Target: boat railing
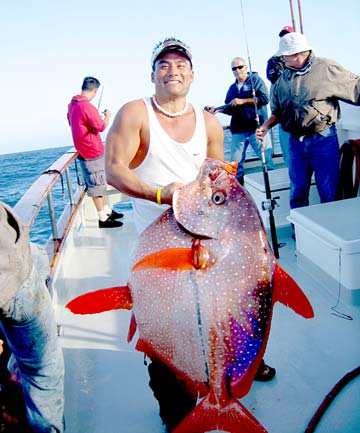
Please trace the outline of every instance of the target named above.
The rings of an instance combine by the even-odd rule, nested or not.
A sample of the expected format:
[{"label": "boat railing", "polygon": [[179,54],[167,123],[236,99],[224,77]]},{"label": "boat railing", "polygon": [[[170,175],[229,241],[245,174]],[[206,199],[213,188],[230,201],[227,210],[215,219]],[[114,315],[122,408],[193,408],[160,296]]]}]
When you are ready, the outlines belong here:
[{"label": "boat railing", "polygon": [[[271,154],[273,161],[276,166],[282,166],[284,162],[283,155],[278,134],[278,128],[276,127],[269,130],[269,143],[272,149]],[[248,149],[250,150],[250,156],[247,151],[245,163],[247,168],[252,168],[256,167],[261,166],[261,162],[257,156],[253,152],[252,154],[252,149]],[[227,135],[227,141],[229,142],[231,139],[230,125],[222,125],[225,135]],[[226,144],[226,138],[225,141]]]},{"label": "boat railing", "polygon": [[[46,201],[48,205],[45,211],[48,215],[50,219],[51,231],[45,246],[51,262],[52,267],[59,251],[68,229],[73,219],[77,209],[85,194],[85,189],[81,184],[79,175],[77,170],[76,159],[78,154],[74,149],[70,149],[61,156],[46,170],[42,173],[21,198],[13,208],[23,223],[30,231],[34,225],[40,211],[44,206]],[[62,195],[62,200],[59,200],[53,195],[54,187],[61,181]],[[70,169],[75,167],[77,177],[77,184],[76,188],[72,187],[75,182],[70,173]],[[67,191],[68,198],[65,198],[65,190]],[[64,182],[65,177],[67,189],[65,189]],[[58,219],[57,214],[61,216]],[[60,205],[61,209],[57,209]]]}]

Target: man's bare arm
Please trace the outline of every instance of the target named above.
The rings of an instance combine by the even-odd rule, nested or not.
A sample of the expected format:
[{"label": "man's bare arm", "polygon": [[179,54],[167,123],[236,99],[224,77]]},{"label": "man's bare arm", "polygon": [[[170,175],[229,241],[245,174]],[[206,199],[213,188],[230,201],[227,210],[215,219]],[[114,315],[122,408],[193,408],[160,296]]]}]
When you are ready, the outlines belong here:
[{"label": "man's bare arm", "polygon": [[207,147],[207,157],[217,159],[224,160],[224,134],[223,129],[218,119],[212,114],[204,111],[204,115],[207,135],[208,140]]},{"label": "man's bare arm", "polygon": [[107,180],[108,183],[120,191],[132,196],[155,201],[154,200],[156,193],[155,189],[140,179],[137,175],[133,173],[130,167],[134,165],[139,157],[140,141],[144,116],[146,116],[145,107],[141,100],[128,102],[120,109],[115,118],[106,140],[106,150],[105,165]]},{"label": "man's bare arm", "polygon": [[[157,202],[156,189],[155,187],[145,182],[131,170],[137,167],[142,161],[144,157],[144,146],[141,146],[141,140],[150,139],[145,136],[149,133],[143,125],[147,125],[147,115],[146,108],[142,100],[136,100],[126,104],[120,109],[115,118],[112,126],[107,136],[105,164],[106,174],[108,183],[120,191],[131,196]],[[161,195],[161,199],[162,203],[172,205],[172,200],[173,192],[183,184],[173,183],[162,188]]]}]

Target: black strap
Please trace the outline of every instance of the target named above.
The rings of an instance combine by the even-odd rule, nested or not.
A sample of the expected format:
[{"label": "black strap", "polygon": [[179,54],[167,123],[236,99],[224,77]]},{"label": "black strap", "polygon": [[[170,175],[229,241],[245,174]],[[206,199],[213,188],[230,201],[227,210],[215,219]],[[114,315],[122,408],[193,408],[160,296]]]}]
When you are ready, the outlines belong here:
[{"label": "black strap", "polygon": [[63,176],[61,172],[59,170],[55,169],[50,169],[45,171],[41,174],[58,174],[60,175],[62,190],[62,195],[64,198],[64,187]]}]

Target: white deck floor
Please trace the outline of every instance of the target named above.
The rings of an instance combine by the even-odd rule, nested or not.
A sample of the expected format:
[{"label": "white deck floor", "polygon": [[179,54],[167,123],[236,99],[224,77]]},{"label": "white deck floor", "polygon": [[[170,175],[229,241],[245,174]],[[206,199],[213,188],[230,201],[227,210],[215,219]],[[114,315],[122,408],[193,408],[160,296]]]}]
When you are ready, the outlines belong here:
[{"label": "white deck floor", "polygon": [[[96,219],[87,220],[69,240],[69,246],[74,245],[65,260],[60,261],[59,271],[54,280],[56,290],[61,339],[65,359],[66,377],[65,388],[67,433],[162,433],[163,429],[158,413],[157,403],[148,386],[148,377],[142,354],[135,351],[133,345],[126,342],[130,313],[126,311],[115,311],[89,316],[76,316],[62,308],[68,301],[82,293],[105,287],[126,284],[129,256],[134,229],[131,218],[132,211],[127,209],[124,227],[117,229],[98,229]],[[249,394],[241,401],[270,433],[303,433],[310,419],[323,399],[337,381],[360,364],[360,309],[340,304],[337,308],[354,319],[349,321],[333,315],[331,307],[337,303],[336,294],[331,294],[298,266],[295,254],[295,242],[285,235],[286,230],[279,234],[279,241],[287,243],[280,251],[280,263],[296,280],[310,299],[316,315],[314,319],[306,320],[279,304],[275,306],[271,332],[264,360],[277,369],[277,377],[270,383],[254,383]],[[317,433],[360,433],[360,377],[343,390],[330,407],[316,430]]]}]

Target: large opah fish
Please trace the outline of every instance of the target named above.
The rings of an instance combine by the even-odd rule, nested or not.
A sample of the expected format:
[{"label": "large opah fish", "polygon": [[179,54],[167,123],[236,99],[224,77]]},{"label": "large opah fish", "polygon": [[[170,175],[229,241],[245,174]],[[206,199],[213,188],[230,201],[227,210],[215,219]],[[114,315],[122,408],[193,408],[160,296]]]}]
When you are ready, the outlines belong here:
[{"label": "large opah fish", "polygon": [[248,193],[235,179],[235,166],[221,161],[208,159],[204,163],[196,180],[186,185],[174,194],[173,208],[168,210],[143,232],[140,239],[128,286],[102,290],[80,296],[66,305],[71,311],[82,314],[98,312],[116,308],[134,309],[129,335],[133,336],[137,325],[139,333],[137,348],[151,357],[156,356],[170,367],[192,387],[196,387],[205,396],[195,408],[175,429],[173,433],[188,433],[218,429],[234,433],[265,433],[265,429],[238,400],[248,393],[266,348],[274,303],[281,302],[306,318],[313,317],[313,310],[308,300],[293,279],[284,272],[276,262],[256,207]]}]

